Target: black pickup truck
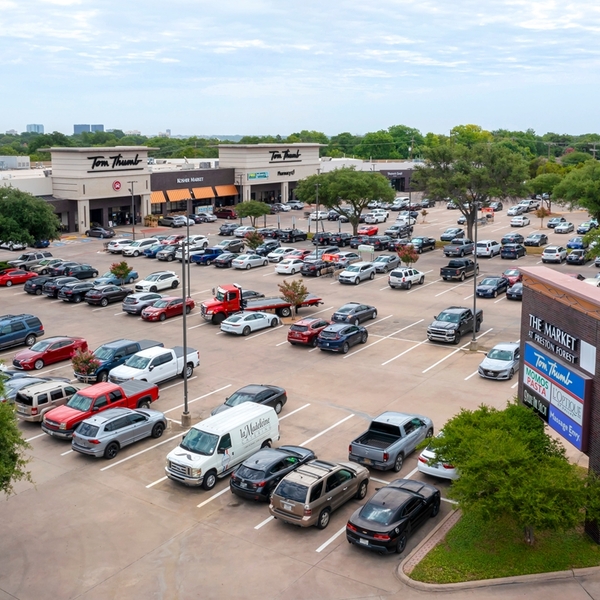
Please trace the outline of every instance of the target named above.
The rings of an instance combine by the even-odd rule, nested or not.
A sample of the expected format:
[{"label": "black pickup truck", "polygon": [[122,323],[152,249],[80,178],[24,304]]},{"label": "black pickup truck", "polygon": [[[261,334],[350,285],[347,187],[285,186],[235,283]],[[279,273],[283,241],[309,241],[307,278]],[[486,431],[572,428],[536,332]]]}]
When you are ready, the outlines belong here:
[{"label": "black pickup truck", "polygon": [[476,268],[474,261],[470,259],[458,258],[460,259],[451,259],[447,266],[440,268],[440,277],[445,280],[457,280],[464,281],[466,277],[469,277],[479,273],[479,264]]},{"label": "black pickup truck", "polygon": [[472,310],[468,308],[452,306],[446,309],[437,315],[427,329],[427,337],[431,341],[459,344],[462,336],[470,332],[475,328],[475,332],[479,332],[483,317],[483,311],[478,308],[476,318],[474,320]]}]

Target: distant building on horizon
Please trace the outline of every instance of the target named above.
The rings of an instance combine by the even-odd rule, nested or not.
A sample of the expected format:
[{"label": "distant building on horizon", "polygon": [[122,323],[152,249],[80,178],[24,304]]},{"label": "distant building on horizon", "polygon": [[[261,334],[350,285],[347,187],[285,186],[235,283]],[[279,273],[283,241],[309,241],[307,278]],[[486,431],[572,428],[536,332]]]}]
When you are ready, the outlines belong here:
[{"label": "distant building on horizon", "polygon": [[141,135],[141,132],[138,130],[129,130],[124,132],[126,136],[127,135]]},{"label": "distant building on horizon", "polygon": [[90,124],[74,124],[74,135],[76,135],[84,133],[89,133],[91,132],[91,128]]},{"label": "distant building on horizon", "polygon": [[27,124],[26,127],[26,132],[31,133],[45,134],[44,133],[44,125],[42,124]]},{"label": "distant building on horizon", "polygon": [[91,127],[91,132],[104,132],[104,125],[102,124],[92,124]]},{"label": "distant building on horizon", "polygon": [[6,131],[6,135],[20,135],[18,134],[20,133],[13,129]]}]

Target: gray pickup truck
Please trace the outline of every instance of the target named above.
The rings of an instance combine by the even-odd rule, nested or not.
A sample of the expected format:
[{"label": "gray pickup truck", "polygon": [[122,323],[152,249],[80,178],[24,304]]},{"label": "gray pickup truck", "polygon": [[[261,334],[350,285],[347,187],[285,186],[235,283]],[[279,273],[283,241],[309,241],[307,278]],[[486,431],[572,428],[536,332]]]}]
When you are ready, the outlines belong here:
[{"label": "gray pickup truck", "polygon": [[475,332],[479,332],[483,317],[483,311],[478,308],[476,319],[474,319],[472,310],[468,308],[452,306],[443,311],[437,315],[427,329],[427,334],[428,340],[432,341],[459,344],[462,336],[470,332],[475,328]]},{"label": "gray pickup truck", "polygon": [[479,273],[479,264],[476,268],[474,261],[470,259],[460,258],[456,259],[451,259],[448,264],[448,265],[440,269],[440,277],[444,280],[457,280],[464,281],[466,277],[469,277]]},{"label": "gray pickup truck", "polygon": [[426,416],[387,411],[373,419],[367,431],[351,442],[349,450],[349,460],[375,469],[400,471],[407,456],[414,451],[418,444],[425,439],[433,436],[434,429],[432,421]]},{"label": "gray pickup truck", "polygon": [[443,251],[445,256],[457,256],[462,257],[468,254],[473,254],[474,250],[474,242],[466,238],[463,239],[459,238],[455,238],[448,245],[444,246]]}]

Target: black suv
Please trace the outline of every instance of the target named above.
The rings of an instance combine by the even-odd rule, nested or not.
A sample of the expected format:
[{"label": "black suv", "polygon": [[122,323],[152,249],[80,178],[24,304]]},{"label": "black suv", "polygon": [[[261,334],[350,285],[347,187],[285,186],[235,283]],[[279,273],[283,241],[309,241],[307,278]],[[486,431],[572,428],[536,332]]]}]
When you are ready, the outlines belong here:
[{"label": "black suv", "polygon": [[283,229],[279,230],[278,239],[284,242],[289,243],[293,243],[297,241],[303,241],[307,240],[307,233],[301,230],[297,229]]},{"label": "black suv", "polygon": [[59,289],[58,294],[58,298],[66,302],[80,303],[84,298],[88,291],[94,288],[94,282],[82,282],[76,279],[76,281],[68,283]]},{"label": "black suv", "polygon": [[313,235],[312,242],[315,245],[323,246],[330,245],[330,241],[332,234],[331,232],[318,232]]},{"label": "black suv", "polygon": [[371,236],[368,244],[374,247],[375,250],[384,250],[389,249],[393,241],[391,237],[386,235],[381,236]]},{"label": "black suv", "polygon": [[330,239],[330,243],[335,244],[340,247],[348,246],[352,237],[352,234],[344,232],[335,233],[331,234]]},{"label": "black suv", "polygon": [[277,248],[281,247],[281,243],[277,240],[266,240],[260,245],[256,248],[254,252],[260,256],[265,256]]},{"label": "black suv", "polygon": [[12,315],[8,315],[0,316],[0,348],[6,348],[12,346],[24,344],[31,347],[36,341],[37,337],[43,336],[45,332],[42,324],[39,318],[29,314]]}]

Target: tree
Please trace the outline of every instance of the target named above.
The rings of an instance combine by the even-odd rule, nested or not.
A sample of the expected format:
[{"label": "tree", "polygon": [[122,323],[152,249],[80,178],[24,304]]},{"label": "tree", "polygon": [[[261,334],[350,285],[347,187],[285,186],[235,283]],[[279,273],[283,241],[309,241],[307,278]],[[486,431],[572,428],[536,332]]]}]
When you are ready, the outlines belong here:
[{"label": "tree", "polygon": [[400,259],[402,263],[406,264],[407,267],[417,262],[419,258],[418,251],[411,245],[406,245],[400,247],[397,252]]},{"label": "tree", "polygon": [[388,132],[392,137],[395,143],[395,154],[399,157],[405,159],[419,155],[421,149],[424,145],[424,139],[419,130],[403,125],[396,125],[388,128]]},{"label": "tree", "polygon": [[133,269],[125,260],[120,262],[115,262],[110,265],[110,272],[116,277],[123,283],[127,281],[130,273]]},{"label": "tree", "polygon": [[295,193],[300,200],[309,205],[315,204],[317,197],[317,185],[319,203],[328,208],[349,219],[355,235],[357,231],[361,212],[366,209],[369,202],[379,199],[386,202],[391,202],[395,196],[395,191],[390,187],[388,179],[379,173],[367,171],[358,171],[352,167],[339,169],[318,175],[313,175],[299,181]]},{"label": "tree", "polygon": [[[31,447],[23,438],[17,423],[15,412],[15,405],[7,402],[0,402],[0,490],[6,495],[13,493],[13,483],[23,480],[32,482],[31,474],[24,469],[29,461],[24,452]],[[2,375],[0,378],[0,399],[5,395]]]},{"label": "tree", "polygon": [[548,194],[546,201],[548,209],[551,213],[551,208],[552,196],[554,192],[554,188],[559,184],[563,177],[557,173],[541,173],[527,183],[528,187],[534,194],[539,195]]},{"label": "tree", "polygon": [[72,365],[75,373],[82,375],[93,375],[97,370],[100,365],[100,361],[95,356],[92,351],[87,350],[85,351],[78,349],[72,357]]},{"label": "tree", "polygon": [[251,200],[240,203],[236,206],[236,211],[241,218],[247,217],[250,219],[251,225],[255,227],[257,218],[270,214],[270,206],[265,203],[260,201]]},{"label": "tree", "polygon": [[576,166],[584,163],[590,160],[593,160],[593,156],[586,152],[582,152],[573,151],[564,154],[560,160],[561,164],[564,166]]},{"label": "tree", "polygon": [[396,152],[394,139],[391,134],[381,129],[380,131],[367,133],[355,148],[355,151],[357,155],[366,159],[379,159],[400,158]]},{"label": "tree", "polygon": [[580,476],[578,468],[570,463],[561,444],[545,432],[544,423],[531,410],[513,401],[503,411],[483,405],[474,411],[464,409],[444,425],[443,435],[431,440],[431,446],[436,454],[436,459],[454,465],[460,473],[460,478],[454,482],[448,494],[457,501],[464,512],[471,511],[489,519],[509,517],[524,529],[526,542],[534,543],[534,529],[551,530],[571,529],[584,520],[584,509],[588,508],[588,518],[597,518],[599,501],[591,501],[588,490],[596,484]]},{"label": "tree", "polygon": [[289,283],[285,279],[282,284],[277,284],[282,297],[293,306],[295,310],[295,314],[298,314],[298,310],[300,306],[306,299],[308,295],[308,290],[302,279],[294,280]]},{"label": "tree", "polygon": [[543,228],[544,219],[548,217],[551,213],[548,209],[542,206],[543,207],[541,207],[535,211],[535,216],[541,220],[541,224],[540,227]]},{"label": "tree", "polygon": [[596,219],[600,219],[600,163],[596,160],[589,160],[580,167],[569,172],[554,189],[554,195],[556,199],[562,199],[569,203],[571,207],[578,206],[585,208]]},{"label": "tree", "polygon": [[256,231],[247,233],[244,237],[246,247],[247,246],[252,250],[254,250],[264,242],[264,237]]},{"label": "tree", "polygon": [[39,240],[52,240],[60,237],[60,223],[50,204],[28,193],[9,187],[0,187],[0,240],[20,242],[30,245]]},{"label": "tree", "polygon": [[473,227],[479,206],[487,206],[492,198],[521,197],[525,192],[524,183],[528,175],[527,162],[521,154],[513,152],[504,147],[492,144],[480,144],[469,147],[456,144],[445,144],[427,149],[425,165],[416,167],[411,182],[412,188],[426,192],[429,197],[435,200],[452,199],[466,219],[469,238],[473,239]]},{"label": "tree", "polygon": [[479,144],[488,143],[493,141],[493,135],[488,131],[483,130],[480,126],[472,124],[454,126],[450,133],[450,140],[457,144],[469,147],[472,147]]}]

